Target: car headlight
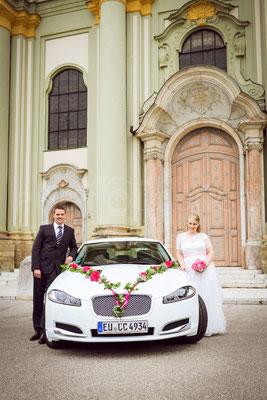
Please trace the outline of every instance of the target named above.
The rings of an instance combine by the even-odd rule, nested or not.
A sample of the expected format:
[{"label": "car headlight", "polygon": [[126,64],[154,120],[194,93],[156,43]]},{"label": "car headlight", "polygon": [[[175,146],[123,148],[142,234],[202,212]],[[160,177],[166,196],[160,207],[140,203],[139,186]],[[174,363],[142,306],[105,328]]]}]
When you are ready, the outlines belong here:
[{"label": "car headlight", "polygon": [[184,300],[194,296],[196,292],[195,288],[191,286],[184,286],[167,295],[163,297],[163,303],[166,304],[167,304]]},{"label": "car headlight", "polygon": [[71,296],[63,291],[59,290],[51,290],[48,294],[48,298],[53,302],[55,302],[61,304],[73,306],[81,306],[81,300],[78,298]]}]

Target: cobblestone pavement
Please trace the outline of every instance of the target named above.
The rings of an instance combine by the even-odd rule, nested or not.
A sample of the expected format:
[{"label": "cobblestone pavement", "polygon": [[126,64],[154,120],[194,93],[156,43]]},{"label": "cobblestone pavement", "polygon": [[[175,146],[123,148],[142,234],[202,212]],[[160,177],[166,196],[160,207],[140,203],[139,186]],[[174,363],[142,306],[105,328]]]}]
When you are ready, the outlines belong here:
[{"label": "cobblestone pavement", "polygon": [[152,342],[121,344],[70,344],[59,350],[53,350],[44,345],[29,341],[32,331],[31,319],[32,303],[29,301],[1,299],[0,307],[0,400],[59,400],[63,399],[96,400],[130,399],[135,400],[207,399],[226,400],[265,400],[267,391],[266,361],[267,357],[267,305],[241,305],[225,304],[224,309],[228,325],[226,334],[203,339],[195,345],[181,345],[171,342]]}]

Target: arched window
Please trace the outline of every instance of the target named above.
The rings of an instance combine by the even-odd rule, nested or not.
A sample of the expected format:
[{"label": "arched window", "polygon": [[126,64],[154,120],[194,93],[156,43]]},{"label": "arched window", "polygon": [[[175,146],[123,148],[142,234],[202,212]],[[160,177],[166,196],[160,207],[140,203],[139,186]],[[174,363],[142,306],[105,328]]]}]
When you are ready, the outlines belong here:
[{"label": "arched window", "polygon": [[183,45],[182,50],[179,56],[179,65],[180,69],[191,66],[196,65],[210,65],[215,66],[222,69],[226,71],[227,70],[226,57],[226,48],[220,35],[212,30],[205,29],[199,30],[191,34],[185,41]]},{"label": "arched window", "polygon": [[53,84],[52,89],[49,95],[49,110],[48,133],[48,150],[55,150],[75,148],[86,146],[87,142],[87,89],[84,83],[82,73],[74,69],[67,69],[58,73],[53,79]]}]

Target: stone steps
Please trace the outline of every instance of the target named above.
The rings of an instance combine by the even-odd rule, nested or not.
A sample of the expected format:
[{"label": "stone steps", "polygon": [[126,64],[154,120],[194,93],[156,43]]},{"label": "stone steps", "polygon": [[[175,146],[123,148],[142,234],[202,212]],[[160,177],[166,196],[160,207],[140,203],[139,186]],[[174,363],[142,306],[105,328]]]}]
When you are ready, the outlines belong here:
[{"label": "stone steps", "polygon": [[14,272],[1,272],[0,279],[0,286],[15,286],[18,284],[19,274],[19,269],[15,269]]},{"label": "stone steps", "polygon": [[262,273],[262,270],[256,269],[258,270],[245,270],[238,267],[227,267],[229,268],[221,267],[216,267],[221,284],[223,288],[267,288],[267,276]]}]

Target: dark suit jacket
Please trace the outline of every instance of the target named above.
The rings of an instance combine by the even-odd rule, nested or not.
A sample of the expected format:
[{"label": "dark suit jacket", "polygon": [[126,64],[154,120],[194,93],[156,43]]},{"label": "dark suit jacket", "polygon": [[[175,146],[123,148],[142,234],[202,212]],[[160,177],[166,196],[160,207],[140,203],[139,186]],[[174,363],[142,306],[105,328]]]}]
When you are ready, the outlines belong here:
[{"label": "dark suit jacket", "polygon": [[60,242],[59,246],[57,246],[55,233],[53,224],[39,226],[40,227],[39,231],[35,239],[34,244],[32,250],[32,271],[38,269],[45,274],[50,274],[55,268],[58,274],[62,271],[60,265],[64,264],[68,247],[70,250],[69,255],[75,258],[77,253],[77,246],[74,233],[74,230],[70,227],[64,224],[64,231],[63,236]]}]

